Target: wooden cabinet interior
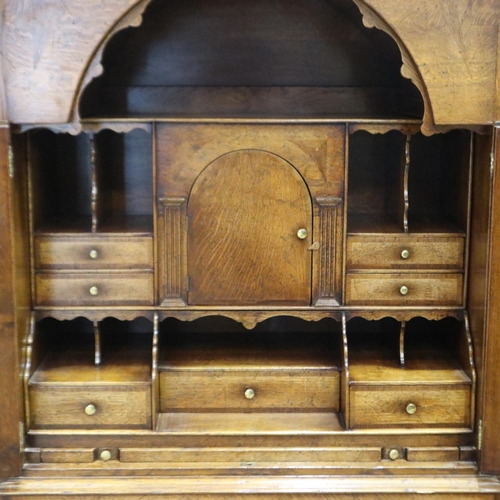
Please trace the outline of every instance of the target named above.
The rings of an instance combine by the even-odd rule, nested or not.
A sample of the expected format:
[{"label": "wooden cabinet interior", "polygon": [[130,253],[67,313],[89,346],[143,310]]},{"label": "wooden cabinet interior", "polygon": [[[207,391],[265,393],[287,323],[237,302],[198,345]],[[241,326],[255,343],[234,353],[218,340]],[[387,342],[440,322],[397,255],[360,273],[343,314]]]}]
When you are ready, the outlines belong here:
[{"label": "wooden cabinet interior", "polygon": [[32,324],[25,346],[26,475],[43,477],[56,470],[61,476],[241,474],[355,474],[382,470],[391,474],[477,474],[478,394],[484,375],[479,351],[483,348],[481,321],[469,322],[469,303],[481,299],[469,286],[470,248],[478,251],[480,226],[487,209],[472,207],[472,194],[487,183],[480,178],[489,167],[490,138],[460,128],[427,138],[419,132],[422,101],[417,90],[399,74],[401,59],[395,43],[383,33],[365,29],[352,1],[285,1],[194,0],[187,2],[151,2],[141,27],[118,33],[103,53],[104,74],[89,85],[81,100],[83,132],[74,137],[41,128],[28,131],[16,142],[15,157],[27,159],[31,256]]}]

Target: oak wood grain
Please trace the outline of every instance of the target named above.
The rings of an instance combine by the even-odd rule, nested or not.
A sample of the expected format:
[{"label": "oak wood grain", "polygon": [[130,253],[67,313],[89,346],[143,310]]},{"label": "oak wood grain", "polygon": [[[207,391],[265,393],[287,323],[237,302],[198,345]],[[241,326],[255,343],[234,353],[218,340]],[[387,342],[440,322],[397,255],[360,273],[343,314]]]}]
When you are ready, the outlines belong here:
[{"label": "oak wood grain", "polygon": [[[198,178],[191,191],[188,207],[189,226],[188,235],[188,247],[189,303],[199,305],[226,304],[285,304],[308,305],[311,299],[311,254],[307,249],[312,243],[312,204],[307,186],[294,167],[277,156],[263,151],[247,150],[229,153],[212,162]],[[302,240],[298,238],[297,231],[305,228],[307,236]]]},{"label": "oak wood grain", "polygon": [[[463,274],[458,273],[452,274],[436,273],[432,274],[400,273],[364,273],[350,273],[346,275],[346,305],[402,305],[406,306],[415,305],[437,305],[460,306],[463,301]],[[401,293],[401,287],[407,287],[408,291],[405,295]]]},{"label": "oak wood grain", "polygon": [[[347,269],[463,269],[464,263],[464,238],[460,236],[439,238],[435,235],[423,235],[407,234],[409,235],[351,236],[347,237],[347,248],[346,263]],[[405,250],[409,253],[408,257],[403,258],[401,254]]]},{"label": "oak wood grain", "polygon": [[34,242],[35,268],[40,270],[55,269],[77,270],[122,269],[132,270],[143,269],[153,269],[153,242],[151,237],[135,237],[101,234],[103,235],[53,236],[36,236]]},{"label": "oak wood grain", "polygon": [[[36,278],[36,304],[42,306],[68,306],[83,305],[88,306],[111,305],[154,305],[154,293],[153,274],[148,272],[138,273],[128,272],[103,273],[99,274],[95,273],[82,274],[74,273],[37,273]],[[94,286],[97,290],[97,294],[93,295],[90,291]]]}]

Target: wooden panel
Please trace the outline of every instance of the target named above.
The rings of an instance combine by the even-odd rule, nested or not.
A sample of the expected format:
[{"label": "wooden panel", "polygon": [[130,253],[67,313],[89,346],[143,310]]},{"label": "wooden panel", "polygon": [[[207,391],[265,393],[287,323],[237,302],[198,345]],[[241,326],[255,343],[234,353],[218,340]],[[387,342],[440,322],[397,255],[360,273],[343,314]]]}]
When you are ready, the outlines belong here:
[{"label": "wooden panel", "polygon": [[73,387],[80,385],[84,389],[87,385],[96,386],[103,386],[110,385],[115,386],[144,385],[148,386],[150,382],[150,352],[142,346],[142,349],[127,350],[123,349],[113,349],[106,352],[102,364],[98,366],[94,365],[94,352],[73,350],[58,350],[50,351],[30,379],[30,385],[55,385],[59,387],[66,385]]},{"label": "wooden panel", "polygon": [[[188,260],[189,288],[188,299],[190,304],[296,304],[309,305],[311,298],[311,254],[308,248],[311,244],[312,224],[312,207],[309,192],[302,178],[292,165],[275,155],[263,151],[248,150],[229,153],[216,160],[205,169],[194,185],[189,200]],[[297,236],[297,231],[302,228],[308,232],[307,238],[301,240]]]},{"label": "wooden panel", "polygon": [[131,500],[163,500],[167,498],[174,500],[210,500],[216,497],[221,500],[260,500],[264,498],[271,500],[355,500],[421,500],[427,496],[432,500],[493,500],[499,488],[496,478],[483,477],[457,476],[449,473],[426,477],[365,475],[332,477],[322,476],[300,477],[296,475],[284,476],[237,476],[157,477],[136,477],[127,481],[120,477],[105,477],[89,481],[89,477],[77,478],[22,478],[8,481],[0,486],[0,493],[7,497],[11,495],[18,500],[35,500],[41,497],[48,500],[60,500],[62,492],[71,491],[72,495],[79,500],[98,500],[104,498],[111,500],[123,500],[124,496]]},{"label": "wooden panel", "polygon": [[162,198],[159,203],[159,237],[159,273],[162,305],[174,305],[181,306],[187,304],[187,225],[186,198]]},{"label": "wooden panel", "polygon": [[151,237],[104,236],[78,236],[36,236],[34,240],[35,247],[34,252],[36,269],[95,269],[153,269],[153,242]]},{"label": "wooden panel", "polygon": [[[493,181],[490,171],[491,156],[493,145],[493,135],[483,135],[475,134],[474,139],[474,161],[472,191],[473,202],[471,211],[470,258],[467,306],[474,349],[474,358],[478,376],[477,397],[478,420],[482,417],[479,412],[482,412],[484,397],[488,398],[483,389],[486,382],[484,369],[486,341],[487,304],[489,289],[488,266],[489,268],[490,212],[492,200],[492,194],[491,189]],[[483,449],[489,449],[491,440],[486,440]]]},{"label": "wooden panel", "polygon": [[[152,305],[154,300],[154,294],[153,273],[146,273],[86,274],[82,275],[74,274],[59,274],[39,273],[36,277],[36,305],[41,306],[56,306],[79,305],[83,306],[110,305]],[[97,294],[93,296],[89,290],[93,287],[97,287]]]},{"label": "wooden panel", "polygon": [[[459,269],[463,269],[464,263],[464,237],[451,237],[387,235],[371,236],[348,236],[347,241],[347,269]],[[406,259],[402,258],[401,253],[404,249],[410,253]]]},{"label": "wooden panel", "polygon": [[[341,256],[343,239],[342,208],[342,200],[338,198],[320,198],[316,200],[319,206],[314,221],[315,228],[313,238],[313,272],[314,277],[313,288],[313,300],[316,306],[332,306],[339,305],[341,301],[342,260]],[[318,245],[319,249],[315,249],[314,245]]]},{"label": "wooden panel", "polygon": [[343,197],[344,187],[344,144],[345,126],[337,125],[258,124],[249,125],[239,124],[171,124],[163,123],[157,125],[157,152],[158,196],[175,198],[188,197],[193,183],[205,167],[221,156],[231,151],[247,149],[267,151],[276,154],[290,163],[298,170],[307,184],[313,197]]},{"label": "wooden panel", "polygon": [[2,237],[0,241],[0,258],[3,266],[2,275],[2,286],[0,286],[0,353],[0,396],[5,408],[0,413],[0,479],[20,474],[21,463],[19,425],[22,404],[19,374],[18,347],[18,341],[14,324],[15,317],[14,302],[15,293],[14,282],[13,242],[15,226],[11,217],[21,215],[12,213],[10,203],[13,197],[11,180],[9,174],[9,129],[4,125],[0,124],[0,192],[4,201],[0,205],[0,226],[2,230]]},{"label": "wooden panel", "polygon": [[[143,386],[116,386],[112,388],[97,388],[90,385],[83,387],[64,387],[37,385],[31,385],[30,392],[31,423],[32,428],[47,429],[78,428],[92,429],[107,428],[151,428],[151,392],[149,387]],[[86,415],[85,408],[90,404],[94,404],[97,410],[94,415]]]},{"label": "wooden panel", "polygon": [[[103,104],[92,112],[86,102],[86,116],[108,117],[112,116],[153,117],[197,118],[201,117],[222,118],[233,117],[251,118],[302,118],[309,119],[329,117],[363,116],[364,118],[397,117],[404,119],[415,114],[404,114],[404,109],[415,108],[415,100],[404,100],[404,90],[392,87],[321,87],[315,86],[305,87],[291,86],[254,87],[242,86],[204,87],[194,86],[191,81],[189,86],[108,86],[98,89]],[[387,103],[391,102],[395,104],[393,113],[389,115]]]},{"label": "wooden panel", "polygon": [[441,448],[432,448],[407,448],[406,453],[406,457],[408,461],[441,461],[446,462],[457,461],[460,459],[459,454],[459,447]]},{"label": "wooden panel", "polygon": [[[470,386],[448,386],[444,385],[428,386],[423,392],[419,386],[365,386],[357,385],[352,387],[350,400],[351,410],[351,429],[361,428],[402,427],[448,426],[466,427],[470,426]],[[406,408],[409,403],[417,405],[417,411],[411,415],[407,413]]]},{"label": "wooden panel", "polygon": [[377,462],[381,460],[381,448],[375,448],[270,448],[263,447],[259,448],[221,448],[175,449],[169,448],[150,450],[144,449],[120,448],[120,462],[242,462],[316,462],[320,461],[329,462],[337,461],[346,462]]},{"label": "wooden panel", "polygon": [[[363,274],[347,274],[346,279],[346,305],[394,305],[398,306],[423,305],[460,306],[463,301],[462,293],[463,279],[463,274],[405,274],[401,273],[379,274]],[[407,294],[403,295],[400,289],[404,286],[408,288]]]},{"label": "wooden panel", "polygon": [[94,461],[94,449],[41,449],[41,463],[89,463]]},{"label": "wooden panel", "polygon": [[[278,410],[320,410],[339,411],[339,373],[335,371],[317,370],[313,372],[303,371],[265,371],[246,371],[232,372],[212,370],[212,371],[188,373],[184,371],[176,371],[160,372],[160,411],[165,412],[175,410],[191,411],[213,409],[253,411]],[[244,392],[248,389],[252,389],[256,395],[251,399],[247,399]]]},{"label": "wooden panel", "polygon": [[269,412],[249,413],[240,411],[236,413],[208,412],[209,413],[183,412],[160,413],[158,420],[157,430],[177,434],[185,434],[187,429],[194,434],[216,433],[219,437],[218,444],[220,443],[220,436],[230,434],[243,434],[252,436],[272,433],[280,435],[285,434],[289,436],[291,428],[299,435],[308,435],[307,444],[310,445],[310,436],[331,432],[343,432],[343,428],[339,420],[338,414],[333,412]]},{"label": "wooden panel", "polygon": [[496,333],[500,320],[500,177],[499,173],[500,163],[500,129],[496,127],[495,132],[494,150],[495,170],[493,178],[491,216],[490,215],[489,268],[490,276],[486,302],[488,306],[486,325],[486,336],[487,350],[484,361],[483,410],[483,441],[480,456],[481,470],[486,473],[500,474],[500,434],[498,430],[498,401],[500,401],[500,385],[498,381],[500,377],[500,338]]}]

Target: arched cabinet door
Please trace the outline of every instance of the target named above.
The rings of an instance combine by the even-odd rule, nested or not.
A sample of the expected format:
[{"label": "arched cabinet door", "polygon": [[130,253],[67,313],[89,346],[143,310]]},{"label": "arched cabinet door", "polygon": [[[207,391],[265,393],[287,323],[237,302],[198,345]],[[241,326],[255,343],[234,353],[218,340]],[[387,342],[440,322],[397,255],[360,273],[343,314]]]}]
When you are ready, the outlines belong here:
[{"label": "arched cabinet door", "polygon": [[187,263],[189,280],[188,305],[257,305],[262,304],[307,305],[311,304],[311,281],[312,277],[311,252],[307,249],[311,244],[313,213],[311,197],[307,186],[298,171],[289,163],[277,155],[259,150],[241,150],[228,153],[215,160],[203,170],[192,187],[187,208],[189,225],[187,243]]}]

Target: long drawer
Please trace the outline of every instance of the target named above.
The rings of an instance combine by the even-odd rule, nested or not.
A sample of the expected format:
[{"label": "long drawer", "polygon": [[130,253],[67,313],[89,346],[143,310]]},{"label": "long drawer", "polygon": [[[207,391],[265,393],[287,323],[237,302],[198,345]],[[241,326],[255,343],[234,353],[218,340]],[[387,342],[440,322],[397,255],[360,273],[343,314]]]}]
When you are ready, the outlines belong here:
[{"label": "long drawer", "polygon": [[37,273],[36,278],[36,305],[41,306],[71,306],[132,305],[153,305],[154,297],[154,286],[153,273],[96,273],[92,274],[50,273]]},{"label": "long drawer", "polygon": [[387,234],[379,236],[347,236],[347,254],[346,265],[347,269],[454,269],[458,270],[464,268],[464,237],[456,236],[445,236],[441,237],[406,235],[391,235]]},{"label": "long drawer", "polygon": [[41,270],[86,270],[109,269],[153,269],[153,242],[152,237],[142,236],[116,236],[107,235],[69,236],[35,236],[34,247],[35,268]]},{"label": "long drawer", "polygon": [[179,410],[188,411],[219,409],[242,411],[292,410],[339,411],[339,372],[332,370],[250,370],[236,371],[218,370],[196,371],[191,372],[172,370],[160,373],[160,407],[162,412]]},{"label": "long drawer", "polygon": [[354,273],[346,275],[346,296],[345,301],[347,305],[380,305],[403,306],[413,305],[442,306],[461,306],[463,301],[463,274],[459,273]]}]

